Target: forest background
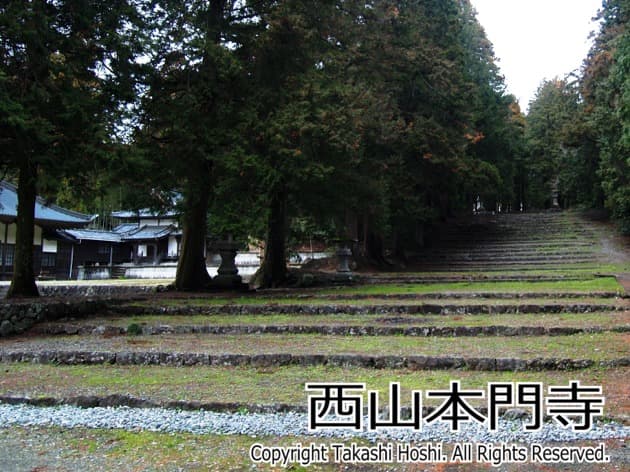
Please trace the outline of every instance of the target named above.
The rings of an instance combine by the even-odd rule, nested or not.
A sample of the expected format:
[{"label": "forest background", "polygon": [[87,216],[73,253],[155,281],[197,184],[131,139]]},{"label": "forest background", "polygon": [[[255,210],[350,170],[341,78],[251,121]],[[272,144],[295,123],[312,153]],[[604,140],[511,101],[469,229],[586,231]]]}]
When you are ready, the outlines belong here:
[{"label": "forest background", "polygon": [[478,198],[488,210],[514,211],[550,208],[556,191],[560,207],[606,209],[624,233],[630,231],[630,0],[603,1],[593,45],[579,73],[542,82],[526,116],[506,89],[490,44],[468,0],[384,1],[306,0],[119,0],[107,2],[83,0],[4,1],[0,5],[0,158],[5,177],[18,184],[19,200],[15,270],[9,296],[36,295],[32,257],[34,197],[39,193],[69,208],[102,215],[121,208],[165,208],[178,196],[184,233],[176,281],[177,289],[201,289],[209,281],[203,257],[206,235],[265,241],[265,256],[256,282],[267,287],[285,283],[288,240],[357,240],[354,257],[379,265],[387,264],[384,254],[403,261],[406,251],[422,243],[430,224],[471,209]]}]

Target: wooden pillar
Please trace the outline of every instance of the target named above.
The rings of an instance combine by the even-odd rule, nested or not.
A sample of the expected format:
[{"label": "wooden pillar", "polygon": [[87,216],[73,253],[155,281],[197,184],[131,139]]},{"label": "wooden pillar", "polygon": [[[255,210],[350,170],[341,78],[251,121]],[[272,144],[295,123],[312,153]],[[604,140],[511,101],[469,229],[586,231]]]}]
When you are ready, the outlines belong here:
[{"label": "wooden pillar", "polygon": [[74,259],[74,249],[75,245],[72,243],[71,244],[71,252],[70,261],[69,276],[69,280],[72,280],[73,269]]}]

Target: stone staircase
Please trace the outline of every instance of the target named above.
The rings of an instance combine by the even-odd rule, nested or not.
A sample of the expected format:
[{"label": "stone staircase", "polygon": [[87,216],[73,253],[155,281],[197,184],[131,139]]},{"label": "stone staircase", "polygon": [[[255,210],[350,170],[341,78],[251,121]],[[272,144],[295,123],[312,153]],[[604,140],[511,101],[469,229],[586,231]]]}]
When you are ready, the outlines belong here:
[{"label": "stone staircase", "polygon": [[556,212],[549,213],[481,215],[473,216],[440,226],[428,243],[425,249],[413,255],[411,262],[414,268],[424,271],[490,271],[514,269],[522,271],[543,268],[582,267],[587,268],[596,266],[602,259],[597,236],[587,224],[575,216]]}]

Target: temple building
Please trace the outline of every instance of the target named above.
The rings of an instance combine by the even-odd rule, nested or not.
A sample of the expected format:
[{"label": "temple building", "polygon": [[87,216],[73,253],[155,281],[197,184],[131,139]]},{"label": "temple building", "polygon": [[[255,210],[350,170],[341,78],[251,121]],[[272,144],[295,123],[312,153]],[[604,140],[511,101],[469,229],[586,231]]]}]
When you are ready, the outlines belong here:
[{"label": "temple building", "polygon": [[[33,244],[34,252],[35,274],[57,274],[59,264],[63,265],[70,256],[57,237],[57,230],[69,228],[85,228],[95,220],[96,215],[88,215],[66,209],[53,204],[48,204],[43,198],[37,197],[35,208],[35,228]],[[12,276],[16,235],[17,205],[17,187],[5,181],[0,181],[0,278],[7,279]]]},{"label": "temple building", "polygon": [[[98,215],[86,215],[48,203],[38,196],[35,211],[35,235],[34,240],[35,272],[41,278],[68,279],[81,279],[108,278],[125,275],[126,269],[131,266],[155,266],[165,263],[176,263],[180,253],[181,231],[178,226],[178,214],[173,211],[161,213],[145,209],[137,211],[113,211],[112,216],[117,225],[110,230],[88,228],[97,220]],[[7,279],[12,276],[16,231],[17,205],[17,188],[10,183],[2,181],[0,185],[0,278]]]}]

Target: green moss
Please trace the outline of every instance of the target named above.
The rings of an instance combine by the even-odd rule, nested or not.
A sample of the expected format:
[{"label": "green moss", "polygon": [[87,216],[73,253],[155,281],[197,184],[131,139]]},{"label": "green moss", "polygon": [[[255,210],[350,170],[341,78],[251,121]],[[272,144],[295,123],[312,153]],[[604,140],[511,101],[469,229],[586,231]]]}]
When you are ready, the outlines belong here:
[{"label": "green moss", "polygon": [[[347,303],[347,300],[331,300],[330,295],[359,296],[371,296],[375,298],[368,300],[357,300],[352,303],[373,303],[378,300],[378,295],[420,295],[452,293],[481,293],[485,292],[498,293],[579,293],[587,294],[600,292],[623,293],[623,289],[614,277],[593,277],[581,280],[543,281],[534,281],[464,282],[432,283],[399,283],[368,285],[304,291],[297,289],[288,291],[286,295],[267,295],[263,292],[244,296],[227,297],[223,296],[202,296],[184,299],[175,299],[163,298],[159,300],[159,305],[168,306],[250,304],[266,304],[279,303],[288,304]],[[133,303],[137,306],[156,305],[156,300]],[[308,298],[300,297],[307,294]]]},{"label": "green moss", "polygon": [[[289,336],[281,334],[221,335],[194,334],[186,335],[164,335],[138,338],[121,337],[103,338],[95,337],[82,339],[82,350],[113,352],[132,351],[189,352],[216,354],[275,354],[279,353],[302,354],[349,354],[410,356],[408,355],[482,357],[515,357],[529,359],[537,357],[548,357],[601,360],[612,359],[628,356],[629,335],[625,333],[606,333],[578,334],[567,336],[531,336],[525,337],[503,336],[451,337],[375,336],[349,336],[310,334],[294,334]],[[38,349],[65,349],[77,341],[75,336],[58,336],[46,342],[35,340]],[[29,349],[29,342],[19,343],[19,349]]]},{"label": "green moss", "polygon": [[539,381],[545,384],[566,384],[571,380],[579,380],[586,384],[603,385],[607,400],[606,415],[617,416],[627,408],[627,399],[623,390],[623,381],[630,372],[628,368],[607,369],[592,368],[571,372],[554,371],[536,372],[484,372],[460,370],[456,371],[431,370],[427,371],[411,371],[404,369],[382,369],[347,368],[324,366],[305,367],[295,366],[258,368],[248,367],[198,367],[192,368],[145,366],[74,366],[58,367],[43,365],[16,364],[11,366],[2,382],[11,382],[11,387],[2,387],[4,394],[36,395],[43,394],[56,396],[125,394],[157,400],[179,400],[209,402],[237,402],[245,405],[283,403],[305,407],[307,396],[303,386],[308,382],[363,382],[370,389],[387,394],[390,381],[400,382],[404,393],[413,390],[445,389],[451,380],[459,379],[468,388],[484,388],[489,381],[504,382],[516,381],[527,382]]},{"label": "green moss", "polygon": [[195,315],[191,316],[171,315],[154,315],[136,316],[127,318],[115,317],[92,318],[78,322],[76,324],[126,326],[129,322],[141,325],[209,325],[218,326],[251,325],[307,325],[324,326],[331,325],[386,326],[400,327],[415,326],[432,326],[449,327],[468,326],[472,327],[493,326],[532,326],[555,327],[600,327],[607,328],[630,325],[630,313],[616,312],[607,313],[588,313],[493,315],[386,315],[381,314],[367,315],[352,315],[342,314],[313,316],[300,314],[244,315]]}]

